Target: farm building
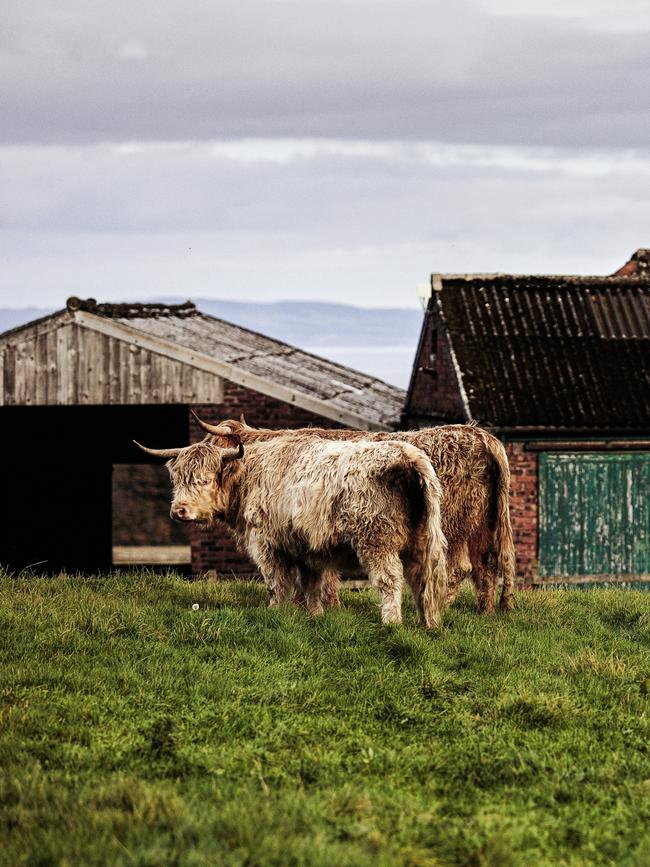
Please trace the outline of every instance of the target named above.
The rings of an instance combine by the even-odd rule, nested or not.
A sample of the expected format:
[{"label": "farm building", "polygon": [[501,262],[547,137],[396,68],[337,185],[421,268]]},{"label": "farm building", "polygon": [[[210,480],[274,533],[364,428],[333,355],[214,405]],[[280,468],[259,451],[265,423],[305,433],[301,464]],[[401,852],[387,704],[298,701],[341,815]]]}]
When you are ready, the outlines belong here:
[{"label": "farm building", "polygon": [[[134,532],[131,545],[115,545],[113,529],[114,477],[131,478],[130,469],[149,460],[132,443],[133,438],[153,446],[183,445],[202,435],[190,419],[190,408],[209,419],[238,417],[242,411],[253,425],[287,427],[310,425],[345,426],[366,429],[390,429],[398,425],[405,392],[371,377],[199,312],[193,305],[105,304],[70,298],[65,309],[0,335],[0,418],[5,446],[2,536],[0,543],[0,563],[16,571],[33,565],[39,571],[101,571],[115,563],[162,562],[191,565],[192,572],[252,572],[252,565],[237,553],[226,530],[208,534],[181,526],[181,543],[142,551],[137,530],[150,526],[151,499],[147,473],[120,498],[120,507],[128,511],[120,532]],[[169,526],[165,468],[155,469],[164,526]]]},{"label": "farm building", "polygon": [[519,580],[528,583],[570,578],[585,581],[650,579],[650,250],[638,250],[626,265],[610,277],[432,274],[429,298],[402,421],[409,427],[474,420],[496,432],[505,441],[512,470],[511,510],[517,551]]}]

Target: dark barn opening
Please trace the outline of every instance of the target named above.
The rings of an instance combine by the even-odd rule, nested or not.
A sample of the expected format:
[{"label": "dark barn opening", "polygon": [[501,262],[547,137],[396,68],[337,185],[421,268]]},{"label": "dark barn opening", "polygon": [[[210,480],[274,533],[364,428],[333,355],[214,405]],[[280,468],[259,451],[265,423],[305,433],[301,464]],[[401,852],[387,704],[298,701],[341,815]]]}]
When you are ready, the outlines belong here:
[{"label": "dark barn opening", "polygon": [[[31,567],[40,572],[78,571],[91,572],[110,570],[113,562],[113,466],[150,465],[147,457],[132,444],[133,439],[153,444],[167,442],[188,443],[188,407],[183,405],[166,406],[0,407],[0,418],[6,450],[4,495],[2,499],[2,523],[5,530],[0,539],[0,563],[17,572]],[[144,496],[139,502],[133,500],[127,509],[134,538],[143,538],[151,524],[150,504]],[[156,498],[156,507],[166,510],[165,504]],[[167,472],[165,468],[157,466],[154,473]]]}]

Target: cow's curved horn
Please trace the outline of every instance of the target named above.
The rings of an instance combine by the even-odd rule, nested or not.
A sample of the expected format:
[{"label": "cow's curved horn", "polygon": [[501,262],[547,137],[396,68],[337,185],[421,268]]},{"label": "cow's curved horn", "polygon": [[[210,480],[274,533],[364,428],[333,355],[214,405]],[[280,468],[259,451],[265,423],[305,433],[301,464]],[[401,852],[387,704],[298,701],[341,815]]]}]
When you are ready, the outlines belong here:
[{"label": "cow's curved horn", "polygon": [[238,446],[233,448],[222,449],[221,451],[222,461],[225,463],[237,459],[241,459],[244,454],[244,445],[240,442]]},{"label": "cow's curved horn", "polygon": [[202,428],[209,433],[216,435],[227,435],[232,433],[231,429],[227,426],[217,425],[213,425],[202,420],[198,416],[192,409],[191,412],[192,415],[201,428]]},{"label": "cow's curved horn", "polygon": [[134,444],[138,446],[143,451],[154,456],[164,458],[170,458],[175,457],[183,450],[182,447],[169,449],[154,449],[144,446],[133,439]]},{"label": "cow's curved horn", "polygon": [[240,422],[244,425],[246,425],[246,421],[244,413],[242,412],[240,415]]}]

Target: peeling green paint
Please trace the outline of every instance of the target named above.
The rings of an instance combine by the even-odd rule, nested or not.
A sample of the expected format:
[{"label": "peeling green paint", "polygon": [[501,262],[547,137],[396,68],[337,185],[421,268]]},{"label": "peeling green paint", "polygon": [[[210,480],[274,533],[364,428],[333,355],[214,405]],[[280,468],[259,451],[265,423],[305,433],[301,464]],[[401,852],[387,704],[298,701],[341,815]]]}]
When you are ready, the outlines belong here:
[{"label": "peeling green paint", "polygon": [[558,577],[578,575],[642,576],[650,574],[650,453],[626,453],[541,453],[539,460],[539,550],[540,574],[544,577]]}]

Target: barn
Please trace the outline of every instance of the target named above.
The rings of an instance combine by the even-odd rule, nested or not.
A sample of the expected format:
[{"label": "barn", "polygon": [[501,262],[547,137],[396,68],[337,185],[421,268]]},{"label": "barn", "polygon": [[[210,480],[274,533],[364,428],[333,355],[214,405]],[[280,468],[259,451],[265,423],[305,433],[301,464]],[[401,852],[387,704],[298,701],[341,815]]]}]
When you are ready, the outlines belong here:
[{"label": "barn", "polygon": [[[153,446],[183,445],[202,435],[189,416],[191,408],[207,419],[238,417],[242,411],[252,424],[274,427],[321,425],[390,430],[398,425],[405,392],[366,375],[198,311],[193,304],[99,304],[92,299],[69,298],[65,309],[0,335],[0,418],[5,446],[0,562],[13,570],[100,572],[122,562],[185,565],[192,572],[247,573],[254,567],[236,551],[227,531],[208,534],[182,527],[189,537],[157,546],[115,545],[115,478],[129,479],[149,459],[132,444],[133,438]],[[128,512],[121,531],[128,532],[151,526],[150,484],[132,485],[119,502]],[[141,479],[157,479],[164,527],[172,526],[167,517],[166,470],[152,467]]]},{"label": "barn", "polygon": [[496,432],[506,444],[512,471],[512,518],[517,552],[519,581],[528,584],[561,582],[642,581],[650,579],[650,250],[641,249],[613,276],[539,276],[496,274],[432,274],[430,294],[402,420],[409,427],[474,420]]}]

